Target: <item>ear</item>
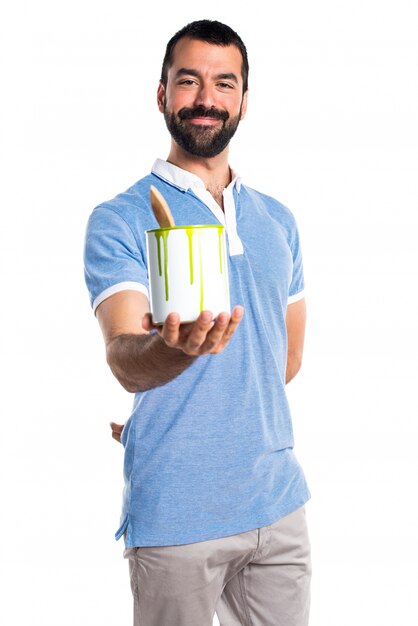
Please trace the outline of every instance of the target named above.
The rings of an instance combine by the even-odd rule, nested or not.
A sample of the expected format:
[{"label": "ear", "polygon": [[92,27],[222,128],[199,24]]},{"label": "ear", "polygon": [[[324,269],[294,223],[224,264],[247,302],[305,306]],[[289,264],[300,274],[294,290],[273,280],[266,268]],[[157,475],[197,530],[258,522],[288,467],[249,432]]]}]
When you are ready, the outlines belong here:
[{"label": "ear", "polygon": [[159,111],[162,113],[164,112],[165,94],[165,89],[161,81],[160,80],[157,92],[157,102]]},{"label": "ear", "polygon": [[246,90],[246,91],[243,95],[242,101],[241,112],[240,120],[243,120],[245,116],[247,109],[248,90]]}]

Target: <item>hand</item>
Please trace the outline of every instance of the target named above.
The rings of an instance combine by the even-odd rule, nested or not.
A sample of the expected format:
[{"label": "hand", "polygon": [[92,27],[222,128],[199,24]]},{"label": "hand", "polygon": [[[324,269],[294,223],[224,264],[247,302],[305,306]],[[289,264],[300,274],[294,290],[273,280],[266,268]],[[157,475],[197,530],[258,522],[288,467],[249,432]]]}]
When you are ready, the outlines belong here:
[{"label": "hand", "polygon": [[111,421],[110,426],[112,430],[112,437],[121,444],[121,434],[124,427],[124,425],[117,424]]},{"label": "hand", "polygon": [[195,322],[187,324],[180,324],[179,314],[174,312],[168,315],[163,326],[153,325],[151,316],[148,312],[143,319],[143,328],[148,331],[155,328],[168,347],[180,349],[187,355],[196,356],[207,354],[216,354],[222,352],[228,344],[244,314],[243,306],[235,306],[230,316],[227,312],[221,312],[214,321],[211,311],[202,311]]}]

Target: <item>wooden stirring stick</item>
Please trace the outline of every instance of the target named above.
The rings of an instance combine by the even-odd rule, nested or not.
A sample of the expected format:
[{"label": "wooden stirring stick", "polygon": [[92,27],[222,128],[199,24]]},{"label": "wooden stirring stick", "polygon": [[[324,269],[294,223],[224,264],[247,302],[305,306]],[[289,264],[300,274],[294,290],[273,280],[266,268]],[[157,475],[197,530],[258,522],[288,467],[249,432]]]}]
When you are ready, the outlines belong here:
[{"label": "wooden stirring stick", "polygon": [[162,195],[155,187],[151,185],[150,188],[150,195],[151,205],[155,216],[160,227],[164,228],[176,226],[174,220],[168,205],[166,201]]}]

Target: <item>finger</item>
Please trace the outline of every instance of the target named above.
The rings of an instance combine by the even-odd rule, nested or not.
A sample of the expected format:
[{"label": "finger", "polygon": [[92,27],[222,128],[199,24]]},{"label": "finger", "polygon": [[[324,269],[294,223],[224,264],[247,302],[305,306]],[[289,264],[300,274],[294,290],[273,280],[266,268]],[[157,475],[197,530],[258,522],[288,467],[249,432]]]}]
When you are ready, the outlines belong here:
[{"label": "finger", "polygon": [[146,313],[142,319],[142,326],[145,330],[149,331],[154,328],[154,325],[153,325],[151,313]]},{"label": "finger", "polygon": [[229,340],[237,328],[241,321],[244,315],[244,308],[239,305],[233,308],[229,324],[224,334],[224,340]]},{"label": "finger", "polygon": [[119,424],[112,422],[110,422],[110,426],[112,430],[112,431],[116,432],[120,434],[122,431],[124,427],[124,424]]},{"label": "finger", "polygon": [[152,314],[150,313],[146,313],[142,319],[141,322],[142,328],[149,332],[153,330],[157,330],[161,335],[162,324],[160,323],[154,323],[152,318]]},{"label": "finger", "polygon": [[209,330],[203,343],[200,347],[200,353],[205,354],[214,350],[219,343],[222,339],[227,328],[231,316],[225,312],[221,312],[217,317],[213,325],[213,327]]},{"label": "finger", "polygon": [[206,339],[209,331],[214,327],[213,314],[209,311],[202,311],[199,315],[197,319],[192,325],[187,335],[183,340],[183,344],[182,349],[189,354],[195,355],[200,353],[199,351]]},{"label": "finger", "polygon": [[242,319],[244,315],[244,310],[243,306],[239,305],[238,305],[233,308],[233,310],[231,316],[231,322],[232,322],[236,325],[238,325]]},{"label": "finger", "polygon": [[218,353],[222,351],[226,346],[230,340],[236,330],[242,319],[244,314],[244,310],[242,306],[236,306],[233,310],[228,324],[219,325],[216,331],[216,335],[217,343],[211,347],[211,353]]},{"label": "finger", "polygon": [[167,317],[160,332],[161,336],[169,347],[177,347],[179,336],[180,322],[180,318],[178,314],[172,311]]},{"label": "finger", "polygon": [[123,430],[124,426],[124,424],[119,424],[112,422],[111,421],[110,426],[112,430],[112,438],[114,438],[117,442],[121,443],[121,434]]}]

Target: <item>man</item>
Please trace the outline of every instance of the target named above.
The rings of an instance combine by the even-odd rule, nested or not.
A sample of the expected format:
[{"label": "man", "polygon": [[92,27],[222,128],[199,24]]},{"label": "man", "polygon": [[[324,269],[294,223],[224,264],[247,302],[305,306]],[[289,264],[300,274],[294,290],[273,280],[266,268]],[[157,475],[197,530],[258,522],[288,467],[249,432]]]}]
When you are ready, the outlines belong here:
[{"label": "man", "polygon": [[[135,396],[133,412],[123,428],[114,426],[114,434],[125,446],[125,486],[123,512],[117,538],[124,534],[134,600],[134,624],[144,626],[210,626],[216,610],[221,624],[307,626],[309,606],[310,556],[304,506],[309,497],[304,475],[293,453],[292,427],[284,386],[300,369],[305,325],[304,283],[297,228],[292,214],[278,202],[243,185],[228,163],[228,145],[247,109],[248,61],[244,43],[232,29],[218,22],[204,20],[184,26],[168,43],[158,90],[158,104],[172,138],[168,161],[157,160],[151,173],[122,194],[96,208],[90,217],[86,238],[85,269],[91,300],[106,341],[107,361],[120,383]],[[149,314],[145,230],[157,226],[148,201],[151,183],[165,196],[177,224],[223,224],[227,232],[232,313],[223,312],[213,321],[211,311],[202,311],[196,323],[181,325],[174,310],[161,327],[154,328]]]}]

